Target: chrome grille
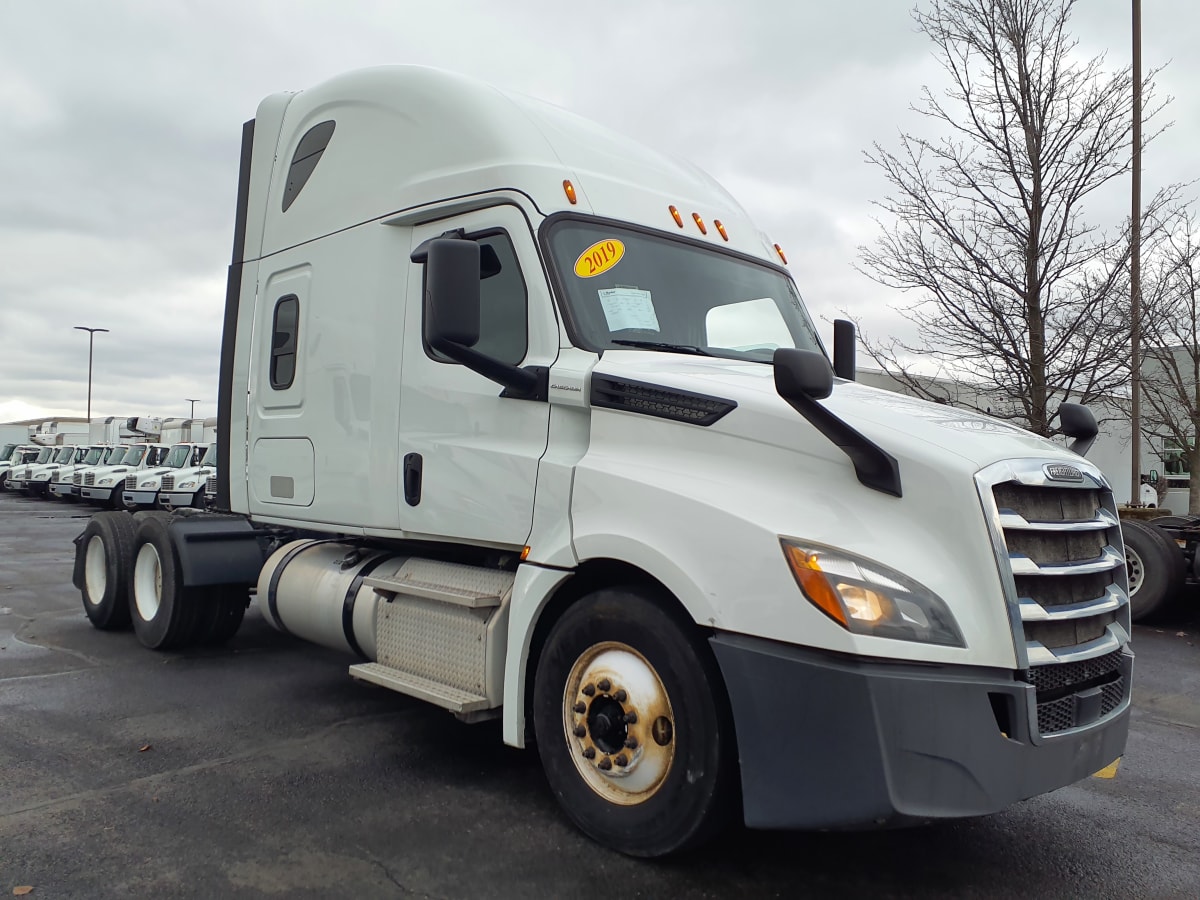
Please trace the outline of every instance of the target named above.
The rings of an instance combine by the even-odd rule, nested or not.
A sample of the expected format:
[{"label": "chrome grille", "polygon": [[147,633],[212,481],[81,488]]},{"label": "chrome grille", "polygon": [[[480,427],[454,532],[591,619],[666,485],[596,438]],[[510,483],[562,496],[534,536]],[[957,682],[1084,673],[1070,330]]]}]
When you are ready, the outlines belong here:
[{"label": "chrome grille", "polygon": [[174,490],[174,486],[175,480],[173,475],[164,475],[161,480],[161,490],[166,491],[170,491]]},{"label": "chrome grille", "polygon": [[124,487],[127,490],[133,490],[137,488],[138,475],[130,475],[125,478]]},{"label": "chrome grille", "polygon": [[1055,461],[1002,463],[987,468],[977,476],[981,499],[990,516],[1024,680],[1034,685],[1037,727],[1042,736],[1087,726],[1123,707],[1128,697],[1132,657],[1126,650],[1130,626],[1124,554],[1114,499],[1099,470],[1083,462],[1067,469],[1080,479],[1066,483],[1051,478]]}]

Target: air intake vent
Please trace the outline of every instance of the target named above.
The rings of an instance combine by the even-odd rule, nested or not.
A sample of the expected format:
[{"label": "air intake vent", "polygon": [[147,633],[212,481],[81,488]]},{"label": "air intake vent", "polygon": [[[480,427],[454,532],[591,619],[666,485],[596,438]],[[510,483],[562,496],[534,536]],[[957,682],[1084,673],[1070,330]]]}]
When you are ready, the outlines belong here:
[{"label": "air intake vent", "polygon": [[712,424],[737,407],[737,403],[729,400],[655,385],[595,375],[592,379],[591,404],[596,407],[623,410],[705,426]]}]

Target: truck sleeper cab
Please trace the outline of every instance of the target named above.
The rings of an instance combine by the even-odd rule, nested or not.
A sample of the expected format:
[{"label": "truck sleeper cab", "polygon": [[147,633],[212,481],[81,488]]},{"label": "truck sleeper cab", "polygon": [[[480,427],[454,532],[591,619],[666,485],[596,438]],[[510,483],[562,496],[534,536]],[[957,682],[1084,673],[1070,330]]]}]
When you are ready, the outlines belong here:
[{"label": "truck sleeper cab", "polygon": [[[661,856],[710,839],[731,814],[756,827],[865,828],[987,813],[1087,776],[1120,757],[1127,737],[1132,659],[1122,542],[1111,491],[1099,470],[1063,447],[997,421],[854,384],[851,336],[831,365],[782,257],[729,194],[703,172],[555,108],[434,69],[395,67],[346,74],[302,93],[269,96],[246,126],[222,348],[215,510],[163,519],[101,513],[76,540],[75,581],[92,624],[106,629],[130,620],[143,645],[162,650],[231,636],[253,589],[266,620],[283,632],[348,653],[352,677],[440,705],[467,721],[499,716],[505,742],[523,748],[532,737],[564,814],[598,842],[636,856]],[[1082,451],[1089,428],[1070,427]]]}]

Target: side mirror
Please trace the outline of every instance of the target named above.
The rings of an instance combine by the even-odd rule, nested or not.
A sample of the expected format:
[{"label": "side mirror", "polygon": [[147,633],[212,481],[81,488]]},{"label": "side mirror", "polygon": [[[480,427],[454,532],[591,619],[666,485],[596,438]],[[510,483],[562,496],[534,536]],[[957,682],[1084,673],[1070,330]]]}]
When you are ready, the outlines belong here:
[{"label": "side mirror", "polygon": [[1067,448],[1081,456],[1085,456],[1093,443],[1098,433],[1098,427],[1093,413],[1088,407],[1081,404],[1069,403],[1062,403],[1059,408],[1060,430],[1074,441]]},{"label": "side mirror", "polygon": [[428,244],[425,279],[424,318],[425,337],[430,346],[441,352],[452,355],[447,346],[472,347],[478,342],[480,333],[480,246],[474,241],[439,237]]},{"label": "side mirror", "polygon": [[833,385],[833,372],[825,356],[814,351],[789,348],[779,348],[774,352],[773,361],[776,390],[785,399],[790,400],[801,396],[816,399],[823,399],[831,396]]},{"label": "side mirror", "polygon": [[856,377],[856,331],[854,323],[848,320],[840,319],[834,321],[833,369],[838,378],[854,381]]}]

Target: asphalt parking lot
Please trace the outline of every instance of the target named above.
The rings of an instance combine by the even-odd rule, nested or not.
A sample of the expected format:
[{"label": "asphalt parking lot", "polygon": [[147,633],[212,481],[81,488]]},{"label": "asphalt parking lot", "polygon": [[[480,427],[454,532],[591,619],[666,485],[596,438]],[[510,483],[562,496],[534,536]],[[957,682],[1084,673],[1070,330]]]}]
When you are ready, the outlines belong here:
[{"label": "asphalt parking lot", "polygon": [[641,863],[598,848],[565,822],[544,782],[535,754],[504,747],[496,724],[462,725],[445,712],[347,677],[348,659],[275,633],[252,606],[240,632],[226,648],[166,655],[143,650],[130,633],[105,634],[91,629],[70,580],[72,543],[90,510],[0,492],[0,897],[28,885],[31,897],[531,897],[693,898],[800,897],[952,898],[1051,897],[1200,897],[1200,596],[1151,627],[1136,627],[1135,709],[1127,753],[1115,780],[1093,778],[986,818],[878,834],[734,833],[703,852],[664,862]]}]

